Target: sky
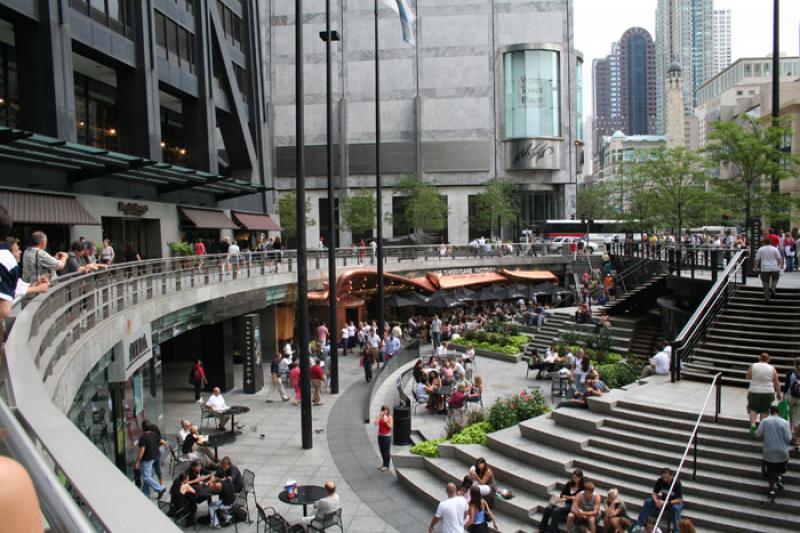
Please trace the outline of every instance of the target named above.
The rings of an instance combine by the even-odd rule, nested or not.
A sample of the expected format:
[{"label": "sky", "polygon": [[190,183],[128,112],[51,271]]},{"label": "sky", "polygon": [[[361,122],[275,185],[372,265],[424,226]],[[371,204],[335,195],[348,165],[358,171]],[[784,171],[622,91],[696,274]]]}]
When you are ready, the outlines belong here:
[{"label": "sky", "polygon": [[[610,52],[612,42],[617,41],[628,28],[638,26],[648,30],[655,40],[655,22],[656,0],[574,0],[574,19],[575,47],[584,54],[584,114],[592,113],[592,83],[591,68],[593,59],[604,57]],[[772,0],[714,0],[714,9],[731,9],[731,31],[732,61],[742,57],[761,57],[772,53]],[[781,51],[788,55],[799,55],[800,0],[780,0],[780,33]]]}]

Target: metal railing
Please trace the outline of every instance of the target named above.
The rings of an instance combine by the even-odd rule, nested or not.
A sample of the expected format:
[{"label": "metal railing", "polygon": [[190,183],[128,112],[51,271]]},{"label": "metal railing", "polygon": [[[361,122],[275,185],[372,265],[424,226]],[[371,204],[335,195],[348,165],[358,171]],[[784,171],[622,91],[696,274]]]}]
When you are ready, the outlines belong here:
[{"label": "metal railing", "polygon": [[[698,444],[698,439],[699,427],[712,392],[716,393],[716,401],[714,421],[717,422],[721,411],[722,392],[722,373],[717,373],[714,377],[696,421],[683,454],[676,470],[668,493],[668,498],[672,496],[672,492],[679,478],[691,448],[693,451],[693,480],[696,480],[697,470]],[[653,531],[656,531],[665,511],[670,505],[663,504],[657,518]]]},{"label": "metal railing", "polygon": [[[66,506],[60,499],[64,492],[74,500],[64,519],[73,521],[72,526],[57,529],[79,531],[115,531],[133,527],[168,531],[172,525],[95,447],[52,401],[46,382],[67,366],[64,359],[94,327],[138,305],[157,298],[168,298],[186,290],[194,290],[236,280],[259,279],[266,284],[275,276],[285,276],[278,284],[291,284],[298,264],[295,250],[264,252],[241,252],[237,255],[219,254],[166,258],[118,264],[89,274],[75,274],[59,277],[49,291],[25,302],[13,325],[0,368],[0,389],[29,440],[28,452],[39,456],[45,464],[28,463],[34,468],[64,480],[60,492],[36,490],[43,500],[54,499],[42,508]],[[469,246],[451,246],[442,251],[438,245],[385,247],[387,263],[460,259],[462,264],[490,265],[517,264],[528,257],[529,247],[514,244],[510,253],[493,246],[481,251]],[[336,250],[336,263],[343,270],[369,266],[373,258],[369,248],[344,248]],[[308,261],[309,270],[327,270],[327,250],[310,250]],[[126,501],[126,513],[119,513],[119,501]],[[560,253],[550,253],[546,256],[561,257]],[[247,290],[253,290],[253,283],[247,283]],[[71,518],[76,512],[85,518]],[[59,523],[55,515],[51,523]]]},{"label": "metal railing", "polygon": [[648,259],[663,262],[668,266],[670,272],[682,277],[683,271],[688,271],[690,277],[694,279],[698,272],[711,272],[712,280],[716,280],[716,273],[723,269],[731,259],[740,249],[733,249],[710,245],[662,244],[654,247],[642,242],[627,243],[610,243],[612,253],[625,257],[640,259]]},{"label": "metal railing", "polygon": [[[744,250],[737,250],[722,273],[716,280],[692,315],[672,343],[671,381],[680,380],[681,363],[686,359],[716,320],[720,312],[740,283],[745,283],[743,267],[748,253]],[[736,279],[741,275],[741,282]]]}]

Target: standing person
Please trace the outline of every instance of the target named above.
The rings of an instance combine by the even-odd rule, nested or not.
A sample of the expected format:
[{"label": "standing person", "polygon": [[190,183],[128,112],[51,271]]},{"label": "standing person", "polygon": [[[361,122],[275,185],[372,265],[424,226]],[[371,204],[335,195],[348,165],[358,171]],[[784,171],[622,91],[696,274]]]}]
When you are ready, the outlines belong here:
[{"label": "standing person", "polygon": [[371,347],[370,343],[366,342],[361,351],[362,353],[362,364],[364,369],[365,377],[366,382],[370,382],[372,378],[372,367],[375,362],[376,358],[376,353]]},{"label": "standing person", "polygon": [[227,237],[225,237],[218,243],[218,253],[224,256],[220,258],[220,265],[221,273],[224,275],[229,264],[229,255],[230,243]]},{"label": "standing person", "polygon": [[240,272],[240,253],[241,251],[237,241],[235,239],[228,245],[228,252],[227,261],[231,266],[231,273],[235,267],[238,276]]},{"label": "standing person", "polygon": [[428,532],[433,533],[434,526],[441,521],[442,523],[442,533],[464,533],[464,522],[468,509],[468,505],[464,497],[457,495],[457,489],[455,483],[448,483],[446,487],[447,499],[440,502],[435,513],[430,523]]},{"label": "standing person", "polygon": [[298,404],[301,398],[300,381],[300,369],[299,365],[293,362],[290,366],[289,375],[289,381],[295,392],[295,398],[293,401],[294,406]]},{"label": "standing person", "polygon": [[761,352],[759,362],[753,363],[746,372],[746,378],[749,382],[747,405],[750,421],[750,435],[754,437],[757,427],[757,419],[760,415],[762,420],[766,417],[770,407],[776,398],[781,400],[781,392],[778,373],[774,367],[769,363],[770,357],[767,352]]},{"label": "standing person", "polygon": [[102,239],[103,246],[100,252],[100,257],[101,263],[108,265],[112,265],[115,257],[115,251],[111,244],[110,239]]},{"label": "standing person", "polygon": [[371,255],[370,260],[371,258],[371,264],[375,264],[375,259],[377,256],[377,242],[373,239],[374,240],[370,240],[369,247],[370,245]]},{"label": "standing person", "polygon": [[488,523],[490,519],[496,532],[500,530],[497,524],[496,519],[489,507],[487,502],[482,497],[478,486],[473,485],[469,490],[470,497],[468,507],[468,515],[465,527],[469,533],[489,533]]},{"label": "standing person", "polygon": [[764,439],[762,472],[767,479],[769,486],[768,498],[773,502],[778,493],[783,487],[782,475],[786,472],[789,456],[789,451],[792,438],[788,422],[779,416],[777,405],[771,405],[768,417],[762,420],[756,432],[756,437]]},{"label": "standing person", "polygon": [[784,265],[784,261],[783,257],[776,246],[772,244],[771,238],[769,236],[761,241],[763,243],[756,254],[754,266],[755,271],[759,272],[764,294],[764,301],[769,302],[770,298],[775,295],[780,273]]},{"label": "standing person", "polygon": [[141,257],[137,250],[134,247],[133,243],[129,241],[126,246],[124,253],[124,259],[126,262],[141,261]]},{"label": "standing person", "polygon": [[378,444],[382,459],[382,464],[378,466],[378,470],[385,471],[389,470],[391,455],[390,456],[393,423],[393,419],[390,414],[390,410],[387,405],[383,405],[378,416],[375,421],[375,425],[378,426]]},{"label": "standing person", "polygon": [[788,372],[786,383],[786,388],[785,393],[790,409],[790,428],[793,433],[795,445],[797,445],[800,438],[800,357],[794,359],[794,368]]},{"label": "standing person", "polygon": [[343,355],[347,355],[348,351],[349,343],[349,332],[350,330],[348,325],[345,323],[341,331],[342,346],[343,352],[342,350]]},{"label": "standing person", "polygon": [[325,322],[323,320],[317,328],[317,339],[322,347],[327,343],[327,340],[330,333],[327,327]]},{"label": "standing person", "polygon": [[198,238],[194,245],[194,254],[199,257],[197,269],[201,271],[204,264],[203,256],[207,254],[206,248],[202,238]]},{"label": "standing person", "polygon": [[322,405],[321,398],[321,392],[326,383],[325,373],[321,365],[321,358],[317,357],[313,365],[310,370],[311,381],[313,388],[313,392],[312,403],[315,405]]},{"label": "standing person", "polygon": [[197,359],[194,364],[190,373],[190,380],[194,388],[194,399],[199,402],[201,399],[201,390],[208,385],[208,384],[201,359]]},{"label": "standing person", "polygon": [[142,492],[148,497],[151,489],[157,491],[159,501],[165,492],[165,487],[159,484],[157,480],[153,477],[154,473],[154,463],[160,459],[160,438],[152,429],[148,421],[147,425],[142,424],[143,432],[138,441],[138,452],[135,464],[135,469],[141,470],[142,488]]},{"label": "standing person", "polygon": [[434,315],[431,325],[430,329],[433,346],[434,352],[438,349],[441,343],[441,329],[442,325],[441,321],[438,316],[439,315]]},{"label": "standing person", "polygon": [[272,392],[277,391],[283,402],[290,400],[284,389],[281,377],[281,359],[280,354],[276,353],[271,363],[270,368],[272,384],[272,387],[268,396],[267,402],[269,402],[269,396],[271,396]]},{"label": "standing person", "polygon": [[785,272],[793,272],[795,268],[796,245],[795,241],[791,235],[787,233],[784,237],[783,246],[783,253],[785,260]]},{"label": "standing person", "polygon": [[56,277],[56,271],[63,269],[65,265],[68,255],[64,252],[58,252],[55,257],[49,254],[46,250],[48,242],[47,236],[44,232],[39,231],[32,233],[30,243],[23,255],[22,262],[22,280],[29,284],[39,280],[43,276],[48,277],[50,281],[54,281]]}]

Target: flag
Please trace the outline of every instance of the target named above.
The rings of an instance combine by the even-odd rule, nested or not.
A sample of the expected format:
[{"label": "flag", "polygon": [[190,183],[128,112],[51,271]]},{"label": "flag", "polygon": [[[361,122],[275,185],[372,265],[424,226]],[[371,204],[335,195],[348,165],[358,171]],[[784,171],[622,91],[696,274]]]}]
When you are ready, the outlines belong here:
[{"label": "flag", "polygon": [[400,18],[404,42],[408,44],[415,44],[415,37],[413,24],[416,19],[416,17],[411,10],[406,0],[383,0],[383,3],[400,15]]}]

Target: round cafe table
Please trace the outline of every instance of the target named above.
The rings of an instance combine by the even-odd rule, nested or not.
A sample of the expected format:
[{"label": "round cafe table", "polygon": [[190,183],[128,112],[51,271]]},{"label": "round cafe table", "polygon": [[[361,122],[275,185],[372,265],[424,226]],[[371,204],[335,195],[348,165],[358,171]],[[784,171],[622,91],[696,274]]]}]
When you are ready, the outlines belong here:
[{"label": "round cafe table", "polygon": [[309,485],[301,485],[297,487],[296,497],[290,499],[288,496],[288,490],[283,490],[279,495],[279,500],[290,505],[303,505],[303,516],[307,516],[307,505],[312,504],[326,497],[327,495],[327,491],[323,486]]},{"label": "round cafe table", "polygon": [[251,408],[244,406],[229,406],[223,413],[231,415],[231,432],[237,434],[241,434],[241,432],[237,430],[235,422],[235,415],[245,414],[249,412]]},{"label": "round cafe table", "polygon": [[233,432],[222,432],[209,435],[203,445],[213,447],[214,449],[214,459],[218,464],[218,447],[231,444],[235,441],[236,437]]}]

